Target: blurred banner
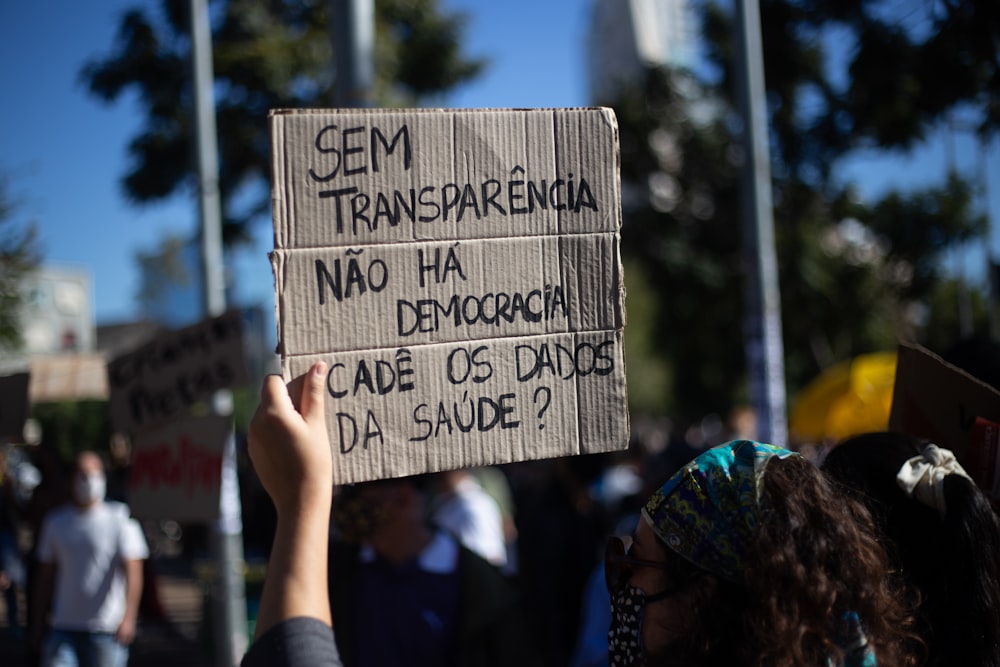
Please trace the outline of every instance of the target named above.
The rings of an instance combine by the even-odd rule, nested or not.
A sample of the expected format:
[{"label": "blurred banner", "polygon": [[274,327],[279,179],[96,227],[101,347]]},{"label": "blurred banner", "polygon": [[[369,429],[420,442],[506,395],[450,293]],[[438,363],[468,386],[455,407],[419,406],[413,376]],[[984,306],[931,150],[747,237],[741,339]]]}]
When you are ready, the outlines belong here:
[{"label": "blurred banner", "polygon": [[242,317],[239,310],[231,310],[220,316],[206,319],[195,325],[166,333],[139,348],[110,362],[107,367],[112,425],[115,430],[135,435],[185,413],[195,403],[209,399],[219,390],[237,387],[249,382],[242,344]]},{"label": "blurred banner", "polygon": [[28,392],[30,376],[27,372],[0,377],[0,442],[5,441],[21,442],[25,422],[28,416],[29,407]]},{"label": "blurred banner", "polygon": [[789,420],[789,430],[793,442],[821,444],[837,442],[848,437],[868,432],[884,430],[888,427],[897,365],[897,355],[894,351],[861,355],[834,365],[824,370],[799,392],[794,401]]},{"label": "blurred banner", "polygon": [[183,522],[203,522],[219,518],[223,449],[231,430],[231,419],[224,416],[211,415],[176,420],[160,429],[138,437],[135,442],[129,486],[129,503],[134,516],[145,519],[171,519]]}]

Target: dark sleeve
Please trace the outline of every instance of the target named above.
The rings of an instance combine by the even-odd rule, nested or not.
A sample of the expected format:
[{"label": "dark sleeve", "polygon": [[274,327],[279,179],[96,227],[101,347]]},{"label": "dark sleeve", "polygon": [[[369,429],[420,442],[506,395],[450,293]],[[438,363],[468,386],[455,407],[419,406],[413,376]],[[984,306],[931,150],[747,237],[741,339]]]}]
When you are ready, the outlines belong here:
[{"label": "dark sleeve", "polygon": [[458,656],[457,664],[469,666],[494,667],[541,667],[547,663],[542,660],[533,634],[527,624],[521,600],[511,582],[494,566],[466,548],[460,546],[459,565],[462,581],[462,615],[456,649]]},{"label": "dark sleeve", "polygon": [[317,619],[305,617],[300,617],[284,621],[270,629],[255,642],[251,646],[241,662],[241,667],[341,667],[342,665],[334,639],[332,628]]}]

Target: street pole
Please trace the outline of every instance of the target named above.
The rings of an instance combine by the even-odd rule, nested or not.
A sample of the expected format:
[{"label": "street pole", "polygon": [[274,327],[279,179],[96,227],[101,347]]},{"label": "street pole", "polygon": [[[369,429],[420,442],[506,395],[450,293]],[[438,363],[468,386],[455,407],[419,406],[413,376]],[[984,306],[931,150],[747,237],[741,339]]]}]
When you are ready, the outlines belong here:
[{"label": "street pole", "polygon": [[759,5],[757,0],[735,0],[734,36],[737,47],[734,69],[737,74],[737,105],[743,121],[742,133],[744,156],[741,190],[744,269],[746,273],[745,344],[750,394],[757,417],[760,440],[787,447],[787,428],[780,299],[774,238],[770,164]]},{"label": "street pole", "polygon": [[987,332],[990,340],[996,341],[1000,339],[1000,320],[997,308],[1000,297],[1000,278],[995,267],[998,263],[994,253],[994,226],[990,203],[990,185],[987,168],[988,162],[987,157],[989,142],[980,141],[978,145],[978,171],[980,186],[980,195],[986,220],[986,227],[984,231],[985,265],[987,283],[986,287],[987,315]]},{"label": "street pole", "polygon": [[334,48],[336,71],[333,105],[337,107],[348,108],[365,108],[373,106],[372,93],[374,82],[374,0],[331,0],[331,36]]},{"label": "street pole", "polygon": [[[203,309],[206,317],[220,316],[226,308],[224,265],[221,225],[221,208],[218,184],[218,147],[213,86],[214,78],[208,0],[190,0],[192,52],[199,180],[199,201],[203,279]],[[220,488],[219,518],[215,520],[211,532],[215,571],[211,594],[215,663],[219,667],[232,667],[239,664],[247,646],[247,610],[245,594],[241,507],[236,467],[235,434],[230,420],[230,431],[223,454]],[[224,389],[213,397],[213,412],[232,417],[232,394]]]}]

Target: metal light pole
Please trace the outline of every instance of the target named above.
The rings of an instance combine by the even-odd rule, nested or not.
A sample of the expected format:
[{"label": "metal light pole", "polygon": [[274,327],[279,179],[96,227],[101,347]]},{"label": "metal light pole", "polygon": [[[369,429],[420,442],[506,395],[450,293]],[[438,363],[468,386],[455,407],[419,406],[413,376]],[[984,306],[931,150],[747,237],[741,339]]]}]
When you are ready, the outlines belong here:
[{"label": "metal light pole", "polygon": [[371,107],[374,76],[374,0],[331,0],[331,36],[334,48],[336,68],[333,105],[339,107]]},{"label": "metal light pole", "polygon": [[744,164],[741,190],[744,268],[746,272],[745,341],[750,392],[758,419],[760,439],[776,445],[787,446],[787,427],[780,300],[774,239],[770,163],[759,7],[757,0],[736,0],[734,32],[736,44],[737,102],[743,121]]},{"label": "metal light pole", "polygon": [[987,332],[990,339],[995,341],[1000,339],[1000,314],[997,307],[1000,296],[1000,276],[995,268],[998,264],[993,252],[994,224],[990,204],[990,184],[987,168],[988,163],[987,156],[989,143],[981,140],[978,145],[978,170],[981,198],[986,219],[986,228],[984,232],[984,241],[987,284],[986,296],[987,304]]},{"label": "metal light pole", "polygon": [[[219,316],[226,310],[224,267],[221,226],[221,209],[218,185],[218,148],[213,87],[214,79],[208,0],[190,0],[192,52],[195,102],[203,272],[203,304],[205,317]],[[219,667],[231,667],[238,665],[247,647],[247,613],[244,579],[244,558],[242,540],[242,522],[238,480],[236,470],[235,437],[232,427],[224,449],[220,485],[220,511],[211,531],[216,573],[211,592],[215,653],[215,664]],[[226,389],[214,395],[213,408],[216,413],[232,416],[232,394]]]}]

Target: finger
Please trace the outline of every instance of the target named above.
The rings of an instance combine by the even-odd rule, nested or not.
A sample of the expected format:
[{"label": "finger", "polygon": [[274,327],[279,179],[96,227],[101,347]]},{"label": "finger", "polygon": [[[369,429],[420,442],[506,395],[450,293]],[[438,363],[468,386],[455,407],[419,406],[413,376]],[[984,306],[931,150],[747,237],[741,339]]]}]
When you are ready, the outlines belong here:
[{"label": "finger", "polygon": [[325,363],[321,361],[313,364],[303,381],[300,405],[300,412],[306,421],[312,423],[325,423],[325,404],[324,389],[327,367]]},{"label": "finger", "polygon": [[294,407],[297,412],[301,412],[301,398],[304,382],[305,375],[300,375],[295,377],[289,382],[287,384],[287,392]]},{"label": "finger", "polygon": [[272,374],[266,376],[262,385],[261,394],[261,400],[260,409],[265,410],[271,407],[284,407],[290,405],[291,401],[288,391],[280,375]]},{"label": "finger", "polygon": [[249,433],[251,448],[251,456],[253,456],[253,445],[260,429],[265,427],[269,415],[275,411],[284,412],[293,411],[285,386],[281,377],[277,375],[269,375],[264,378],[261,389],[260,402],[251,420]]}]

